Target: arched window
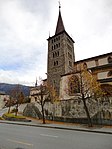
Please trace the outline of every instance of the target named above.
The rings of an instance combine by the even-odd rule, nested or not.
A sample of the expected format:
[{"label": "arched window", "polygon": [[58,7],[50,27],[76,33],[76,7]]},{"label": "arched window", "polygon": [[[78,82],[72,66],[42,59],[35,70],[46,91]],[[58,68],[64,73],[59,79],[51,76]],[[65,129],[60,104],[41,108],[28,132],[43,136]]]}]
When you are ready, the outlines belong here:
[{"label": "arched window", "polygon": [[77,94],[75,93],[80,93],[80,87],[79,80],[78,76],[74,75],[72,75],[69,79],[69,94],[72,95]]},{"label": "arched window", "polygon": [[87,69],[87,64],[85,62],[83,65],[84,70],[85,69]]},{"label": "arched window", "polygon": [[107,75],[107,77],[111,77],[112,75],[112,71],[109,71]]},{"label": "arched window", "polygon": [[108,59],[108,63],[112,63],[112,57],[109,56]]}]

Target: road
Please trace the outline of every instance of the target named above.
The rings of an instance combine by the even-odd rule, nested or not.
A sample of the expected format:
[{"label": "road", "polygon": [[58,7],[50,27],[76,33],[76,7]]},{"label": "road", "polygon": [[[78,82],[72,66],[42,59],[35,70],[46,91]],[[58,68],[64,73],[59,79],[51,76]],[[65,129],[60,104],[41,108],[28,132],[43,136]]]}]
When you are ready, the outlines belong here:
[{"label": "road", "polygon": [[81,132],[65,130],[61,130],[49,128],[33,127],[29,126],[25,126],[6,124],[2,124],[1,122],[0,127],[0,149],[112,149],[112,135],[106,134],[102,134],[86,132]]}]

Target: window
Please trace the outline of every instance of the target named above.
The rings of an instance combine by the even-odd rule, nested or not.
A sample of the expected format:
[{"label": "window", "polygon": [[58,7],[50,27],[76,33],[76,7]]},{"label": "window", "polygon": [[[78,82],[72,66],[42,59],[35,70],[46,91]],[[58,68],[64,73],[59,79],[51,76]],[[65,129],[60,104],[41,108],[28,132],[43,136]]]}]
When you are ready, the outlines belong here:
[{"label": "window", "polygon": [[72,63],[73,62],[69,61],[69,66],[72,67]]},{"label": "window", "polygon": [[112,63],[112,57],[109,56],[108,59],[108,63]]},{"label": "window", "polygon": [[71,46],[67,44],[67,47],[70,52],[72,52],[72,47]]},{"label": "window", "polygon": [[57,51],[53,53],[53,58],[55,58],[59,56],[59,51]]},{"label": "window", "polygon": [[72,59],[72,55],[68,52],[68,56],[71,60]]},{"label": "window", "polygon": [[69,93],[70,95],[74,95],[76,93],[80,93],[80,87],[79,80],[78,76],[74,75],[72,75],[69,79]]},{"label": "window", "polygon": [[100,65],[99,64],[98,59],[96,59],[95,62],[96,66]]},{"label": "window", "polygon": [[56,44],[56,48],[58,48],[58,44]]},{"label": "window", "polygon": [[57,66],[58,65],[58,61],[54,61],[54,66]]},{"label": "window", "polygon": [[112,71],[109,71],[107,75],[107,77],[111,77],[112,75]]},{"label": "window", "polygon": [[58,49],[60,47],[60,43],[58,43],[57,46]]},{"label": "window", "polygon": [[85,69],[87,69],[87,64],[85,62],[83,65],[84,70]]},{"label": "window", "polygon": [[59,55],[59,50],[57,53],[58,57]]}]

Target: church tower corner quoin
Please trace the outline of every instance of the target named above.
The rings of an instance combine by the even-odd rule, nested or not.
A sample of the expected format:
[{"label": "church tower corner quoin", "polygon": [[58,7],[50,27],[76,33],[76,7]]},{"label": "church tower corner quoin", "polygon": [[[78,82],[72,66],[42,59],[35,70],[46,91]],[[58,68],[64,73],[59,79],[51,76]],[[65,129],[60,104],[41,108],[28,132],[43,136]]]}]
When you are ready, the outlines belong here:
[{"label": "church tower corner quoin", "polygon": [[59,13],[56,27],[55,34],[54,36],[48,38],[48,49],[47,66],[47,82],[52,85],[52,86],[56,91],[58,96],[59,96],[60,86],[61,75],[63,75],[72,71],[73,71],[74,64],[75,60],[74,47],[74,41],[69,35],[66,31],[64,25],[61,14],[61,6],[59,6]]}]

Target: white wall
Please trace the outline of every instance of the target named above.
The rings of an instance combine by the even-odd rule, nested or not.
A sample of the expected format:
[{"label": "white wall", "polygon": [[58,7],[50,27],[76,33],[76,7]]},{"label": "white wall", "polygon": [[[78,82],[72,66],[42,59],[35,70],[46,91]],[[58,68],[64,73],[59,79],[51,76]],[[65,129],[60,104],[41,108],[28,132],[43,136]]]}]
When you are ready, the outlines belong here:
[{"label": "white wall", "polygon": [[102,72],[97,74],[99,80],[100,79],[106,79],[107,77],[107,73],[109,72]]},{"label": "white wall", "polygon": [[0,95],[0,109],[2,109],[5,105],[4,98],[7,100],[9,100],[9,95]]}]

